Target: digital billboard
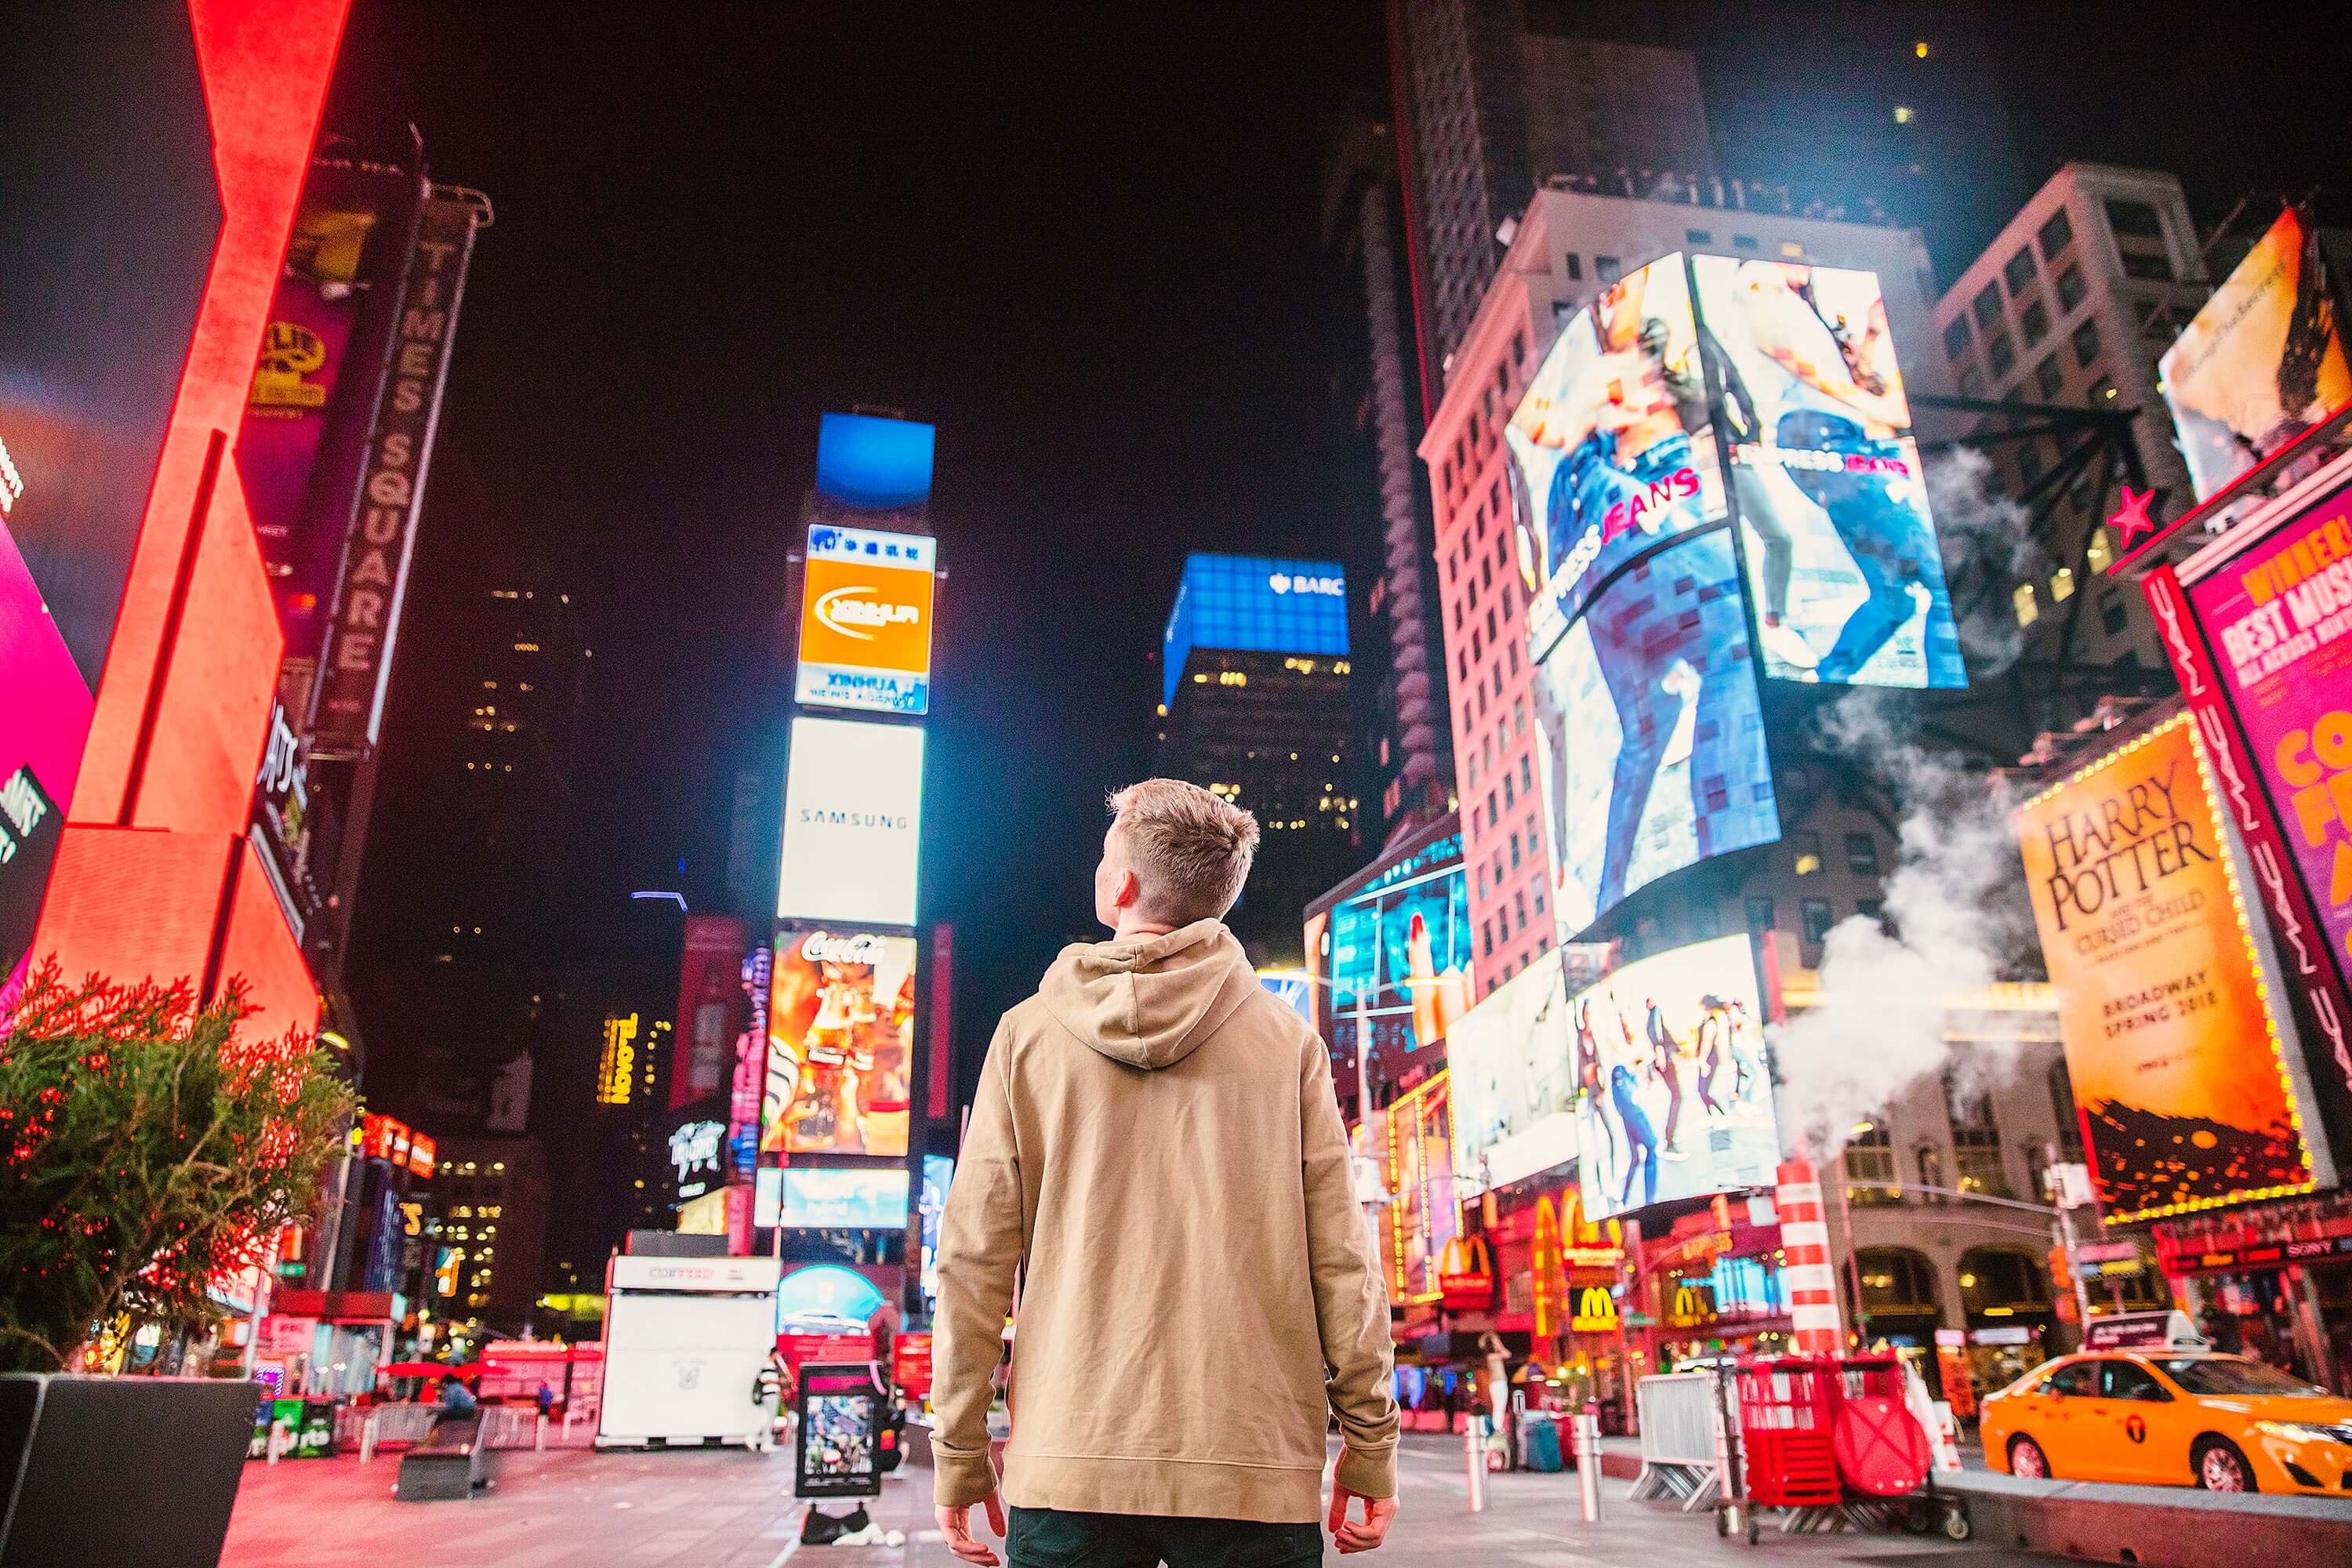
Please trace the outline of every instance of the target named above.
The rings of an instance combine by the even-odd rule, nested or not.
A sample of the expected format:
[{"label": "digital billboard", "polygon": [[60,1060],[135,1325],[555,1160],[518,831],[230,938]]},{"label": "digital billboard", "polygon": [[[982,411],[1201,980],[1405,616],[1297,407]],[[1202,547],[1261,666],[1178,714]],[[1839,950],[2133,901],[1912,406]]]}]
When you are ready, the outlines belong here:
[{"label": "digital billboard", "polygon": [[0,667],[7,675],[0,683],[0,994],[5,994],[29,953],[93,712],[92,697],[5,525],[0,525]]},{"label": "digital billboard", "polygon": [[748,945],[741,923],[730,915],[688,913],[685,921],[674,1057],[669,1077],[668,1105],[672,1110],[727,1092],[734,1044],[740,1030],[744,994],[740,974]]},{"label": "digital billboard", "polygon": [[1718,416],[1757,610],[1763,671],[1777,679],[1905,687],[1964,688],[1967,678],[1906,395],[1877,277],[1869,271],[1703,255],[1692,261],[1699,314],[1718,380]]},{"label": "digital billboard", "polygon": [[1522,561],[1538,592],[1530,615],[1530,653],[1540,658],[1611,574],[1646,546],[1727,515],[1697,331],[1681,255],[1656,260],[1608,288],[1569,322],[1542,362],[1505,429]]},{"label": "digital billboard", "polygon": [[1473,938],[1460,832],[1448,831],[1409,846],[1363,881],[1331,900],[1318,969],[1328,979],[1326,1038],[1336,1052],[1354,1051],[1360,1026],[1370,1026],[1374,1060],[1385,1056],[1392,1067],[1402,1066],[1402,1055],[1436,1045],[1470,1005]]},{"label": "digital billboard", "polygon": [[908,1173],[903,1169],[856,1169],[789,1166],[783,1169],[778,1225],[783,1228],[903,1228],[908,1222]]},{"label": "digital billboard", "polygon": [[1639,958],[1570,995],[1567,1004],[1580,1102],[1578,1117],[1580,1200],[1587,1218],[1599,1221],[1664,1202],[1774,1185],[1780,1149],[1764,1037],[1760,988],[1748,937],[1738,933]]},{"label": "digital billboard", "polygon": [[929,537],[819,523],[809,530],[795,691],[801,703],[912,715],[929,712],[936,544]]},{"label": "digital billboard", "polygon": [[821,416],[815,479],[815,491],[821,501],[860,511],[896,511],[919,507],[928,500],[932,485],[936,439],[936,428],[929,424],[864,415],[828,412]]},{"label": "digital billboard", "polygon": [[1391,1197],[1381,1240],[1392,1302],[1419,1305],[1441,1297],[1440,1270],[1446,1247],[1459,1231],[1459,1209],[1453,1179],[1447,1074],[1442,1072],[1396,1100],[1385,1112],[1383,1177]]},{"label": "digital billboard", "polygon": [[1570,942],[1626,896],[1658,878],[1712,856],[1776,840],[1780,831],[1729,531],[1719,529],[1690,537],[1639,562],[1613,579],[1538,664],[1532,679],[1542,743],[1538,748],[1555,858],[1553,911],[1561,942]]},{"label": "digital billboard", "polygon": [[2185,588],[2192,614],[2212,652],[2211,667],[2244,734],[2249,754],[2273,805],[2274,818],[2341,974],[2352,948],[2352,488],[2339,488],[2264,538]]},{"label": "digital billboard", "polygon": [[2025,873],[2058,1011],[2066,1061],[2105,1220],[2124,1224],[2224,1204],[2310,1190],[2322,1180],[2304,1133],[2294,1063],[2260,965],[2236,868],[2192,716],[2183,712],[2027,802],[2016,814]]},{"label": "digital billboard", "polygon": [[1346,657],[1349,652],[1346,585],[1343,568],[1338,563],[1197,553],[1189,554],[1176,599],[1163,633],[1163,702],[1172,702],[1190,653],[1194,647]]},{"label": "digital billboard", "polygon": [[1578,1092],[1572,1067],[1566,1001],[1557,963],[1541,957],[1486,996],[1453,1026],[1447,1044],[1453,1175],[1456,1198],[1467,1198],[1567,1163],[1576,1158]]},{"label": "digital billboard", "polygon": [[923,1175],[918,1203],[921,1254],[919,1278],[921,1289],[927,1300],[935,1299],[938,1293],[937,1263],[945,1204],[951,1187],[954,1171],[954,1159],[945,1155],[927,1154],[922,1159]]},{"label": "digital billboard", "polygon": [[908,1151],[917,943],[914,938],[848,930],[790,928],[779,931],[771,980],[766,1089],[763,1094],[761,1152],[784,1154],[840,1153],[903,1156]]},{"label": "digital billboard", "polygon": [[2307,230],[2296,210],[2288,207],[2215,291],[2158,363],[2159,383],[2199,500],[2219,490],[2271,452],[2352,399],[2352,377],[2315,232]]},{"label": "digital billboard", "polygon": [[797,717],[792,721],[784,804],[778,917],[784,920],[807,919],[905,927],[915,924],[924,745],[921,728],[866,721]]}]

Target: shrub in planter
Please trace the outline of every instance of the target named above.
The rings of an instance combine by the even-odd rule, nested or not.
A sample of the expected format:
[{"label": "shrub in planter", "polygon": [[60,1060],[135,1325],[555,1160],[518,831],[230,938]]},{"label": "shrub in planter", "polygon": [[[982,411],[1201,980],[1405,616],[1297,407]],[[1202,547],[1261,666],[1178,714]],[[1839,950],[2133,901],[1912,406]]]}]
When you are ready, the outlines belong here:
[{"label": "shrub in planter", "polygon": [[307,1216],[353,1109],[353,1099],[311,1037],[293,1032],[272,1042],[250,1038],[238,1027],[247,1013],[236,983],[211,1005],[198,1006],[187,984],[119,986],[96,978],[68,985],[52,962],[35,972],[0,1036],[0,1372],[68,1369],[100,1327],[159,1326],[166,1335],[204,1327],[218,1316],[205,1283],[259,1262],[284,1225]]}]

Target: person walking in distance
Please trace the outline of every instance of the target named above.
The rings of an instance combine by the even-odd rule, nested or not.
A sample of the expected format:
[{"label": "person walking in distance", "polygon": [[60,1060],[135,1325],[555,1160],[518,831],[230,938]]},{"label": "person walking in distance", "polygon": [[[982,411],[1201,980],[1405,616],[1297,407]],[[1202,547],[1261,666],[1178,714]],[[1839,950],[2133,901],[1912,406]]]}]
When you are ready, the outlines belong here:
[{"label": "person walking in distance", "polygon": [[[1093,888],[1110,941],[1065,947],[1033,995],[1005,1015],[988,1051],[940,1233],[933,1399],[937,1522],[956,1557],[982,1568],[1000,1561],[972,1530],[979,1508],[1014,1568],[1086,1562],[1092,1568],[1297,1568],[1322,1562],[1321,1518],[1344,1554],[1379,1547],[1395,1513],[1397,1413],[1386,1293],[1353,1189],[1350,1157],[1323,1041],[1263,986],[1222,918],[1238,898],[1259,837],[1251,814],[1193,784],[1157,778],[1116,793]],[[991,1460],[986,1409],[1016,1272],[1022,1285],[1002,1483]],[[1342,1442],[1327,1514],[1320,1503],[1328,1411]]]}]

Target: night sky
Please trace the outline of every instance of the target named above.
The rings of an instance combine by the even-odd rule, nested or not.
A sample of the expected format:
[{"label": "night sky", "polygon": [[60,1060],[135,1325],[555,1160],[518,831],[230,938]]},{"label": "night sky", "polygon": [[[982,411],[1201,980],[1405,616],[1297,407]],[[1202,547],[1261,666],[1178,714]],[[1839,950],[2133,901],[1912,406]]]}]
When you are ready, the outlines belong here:
[{"label": "night sky", "polygon": [[[544,557],[586,605],[596,653],[584,781],[604,849],[585,870],[590,908],[661,876],[716,877],[728,778],[773,735],[750,727],[821,410],[878,404],[940,426],[933,521],[943,566],[925,868],[930,912],[957,924],[959,1036],[967,1077],[996,1014],[1024,994],[1061,942],[1093,935],[1087,885],[1107,791],[1146,767],[1158,634],[1185,549],[1328,552],[1333,487],[1367,483],[1337,462],[1327,427],[1331,289],[1317,232],[1325,129],[1341,111],[1386,104],[1385,54],[1377,4],[970,5],[584,5],[570,9],[357,0],[324,123],[374,145],[415,121],[435,178],[487,191],[499,216],[478,244],[436,459],[460,477],[424,510],[420,572],[508,553]],[[2066,156],[2176,167],[2209,221],[2245,186],[2304,190],[2345,156],[2320,105],[2333,84],[2289,68],[2347,58],[2340,39],[2315,43],[2237,13],[2150,34],[2150,8],[2042,7],[2022,20],[2058,32],[2055,47],[1994,8],[1990,48],[2015,73],[2008,108],[2029,189]],[[1721,37],[1702,58],[1710,76],[1738,64]]]}]

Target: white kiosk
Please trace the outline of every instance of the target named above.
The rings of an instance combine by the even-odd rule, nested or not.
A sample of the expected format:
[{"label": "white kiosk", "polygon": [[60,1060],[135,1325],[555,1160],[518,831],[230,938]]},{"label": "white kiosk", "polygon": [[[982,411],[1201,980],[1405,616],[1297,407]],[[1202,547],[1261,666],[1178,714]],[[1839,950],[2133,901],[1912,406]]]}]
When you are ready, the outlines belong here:
[{"label": "white kiosk", "polygon": [[773,1258],[688,1258],[623,1254],[613,1258],[609,1270],[604,1385],[596,1447],[756,1446],[768,1441],[773,1413],[756,1397],[760,1375],[776,1344],[775,1300],[781,1267]]}]

